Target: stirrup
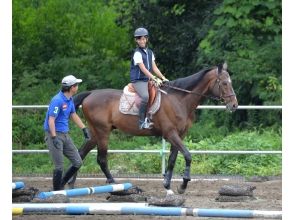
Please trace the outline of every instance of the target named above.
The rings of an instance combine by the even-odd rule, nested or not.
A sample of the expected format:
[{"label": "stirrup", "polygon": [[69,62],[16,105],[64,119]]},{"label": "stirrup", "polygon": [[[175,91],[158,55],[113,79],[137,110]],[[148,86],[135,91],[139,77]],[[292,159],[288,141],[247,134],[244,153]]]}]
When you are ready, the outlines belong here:
[{"label": "stirrup", "polygon": [[154,123],[150,121],[150,119],[146,117],[144,122],[141,124],[140,125],[140,129],[152,129],[152,128],[154,124]]}]

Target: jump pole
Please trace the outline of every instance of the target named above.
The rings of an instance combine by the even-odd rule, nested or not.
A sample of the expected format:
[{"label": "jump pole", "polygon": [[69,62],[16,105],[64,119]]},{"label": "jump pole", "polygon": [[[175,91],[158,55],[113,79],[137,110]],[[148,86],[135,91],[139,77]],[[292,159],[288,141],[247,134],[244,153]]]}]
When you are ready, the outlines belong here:
[{"label": "jump pole", "polygon": [[257,218],[278,219],[282,219],[282,211],[273,211],[251,210],[220,209],[201,209],[193,208],[171,207],[160,207],[150,206],[146,203],[50,203],[39,203],[34,204],[30,203],[28,204],[13,204],[12,211],[14,215],[42,214],[57,214],[78,215],[93,214],[134,215],[143,215],[176,216],[184,216],[207,217],[214,217],[237,218]]},{"label": "jump pole", "polygon": [[207,217],[214,217],[237,218],[270,218],[277,219],[282,218],[282,211],[271,211],[249,210],[245,210],[223,209],[202,209],[192,208],[170,207],[154,207],[148,206],[150,207],[122,207],[121,214],[146,215],[152,215],[175,216],[184,216]]},{"label": "jump pole", "polygon": [[109,185],[92,187],[84,188],[80,188],[65,190],[54,191],[48,192],[40,192],[36,197],[41,199],[45,199],[50,197],[54,195],[60,194],[64,195],[68,197],[72,197],[84,195],[95,194],[105,193],[114,192],[120,191],[127,190],[132,187],[132,184],[130,183],[125,183],[121,184],[113,184]]},{"label": "jump pole", "polygon": [[110,203],[106,202],[104,203],[18,203],[12,204],[12,215],[19,215],[42,214],[54,214],[75,215],[98,214],[121,214],[121,207],[143,207],[148,206],[148,203]]},{"label": "jump pole", "polygon": [[12,189],[21,189],[25,187],[25,184],[22,182],[12,182]]}]

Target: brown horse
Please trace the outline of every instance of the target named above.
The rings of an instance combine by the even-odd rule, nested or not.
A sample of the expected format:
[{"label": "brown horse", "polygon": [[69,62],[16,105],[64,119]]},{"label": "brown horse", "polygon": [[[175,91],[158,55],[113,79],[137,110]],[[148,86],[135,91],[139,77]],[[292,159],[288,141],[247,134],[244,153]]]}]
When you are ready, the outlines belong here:
[{"label": "brown horse", "polygon": [[[180,78],[165,84],[160,88],[168,94],[162,94],[161,106],[157,113],[154,114],[152,120],[154,124],[153,128],[141,130],[138,127],[138,116],[122,114],[119,110],[119,106],[120,98],[122,94],[122,90],[106,89],[96,90],[77,94],[74,98],[76,108],[81,104],[84,116],[88,123],[92,135],[91,139],[78,150],[83,160],[96,145],[98,149],[97,162],[107,179],[107,183],[116,183],[109,170],[107,160],[107,155],[109,135],[113,129],[118,129],[126,133],[137,136],[161,136],[169,142],[171,146],[167,169],[164,178],[163,185],[171,194],[170,186],[174,166],[179,152],[183,154],[186,163],[183,178],[183,182],[178,190],[179,194],[184,192],[190,179],[191,154],[183,143],[183,139],[191,126],[194,119],[194,112],[202,99],[207,98],[213,98],[224,101],[228,110],[233,111],[237,109],[238,103],[231,82],[230,76],[227,70],[227,64],[203,70],[184,78]],[[76,178],[73,178],[69,184],[73,184]]]}]

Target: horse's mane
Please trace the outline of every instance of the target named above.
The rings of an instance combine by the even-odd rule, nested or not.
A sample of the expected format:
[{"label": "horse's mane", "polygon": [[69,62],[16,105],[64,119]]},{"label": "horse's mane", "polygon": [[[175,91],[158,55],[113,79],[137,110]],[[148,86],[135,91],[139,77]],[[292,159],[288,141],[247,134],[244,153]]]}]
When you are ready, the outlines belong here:
[{"label": "horse's mane", "polygon": [[[207,73],[213,69],[214,68],[208,68],[200,71],[199,72],[186,77],[180,78],[177,79],[172,81],[168,82],[168,85],[175,87],[176,87],[188,90],[192,90],[202,79],[205,75]],[[174,92],[177,91],[171,88],[166,87],[166,89],[165,90],[169,92]]]}]

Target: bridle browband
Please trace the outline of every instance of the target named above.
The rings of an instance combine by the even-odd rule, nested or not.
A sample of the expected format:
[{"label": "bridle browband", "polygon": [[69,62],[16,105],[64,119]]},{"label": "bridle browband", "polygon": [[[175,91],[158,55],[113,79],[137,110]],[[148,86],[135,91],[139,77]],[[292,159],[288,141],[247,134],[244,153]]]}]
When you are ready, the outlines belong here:
[{"label": "bridle browband", "polygon": [[172,89],[196,95],[208,98],[219,101],[225,100],[224,99],[229,97],[236,96],[234,92],[233,93],[226,96],[222,96],[221,88],[220,84],[221,80],[219,78],[220,73],[219,75],[217,68],[216,70],[217,78],[215,81],[214,85],[212,89],[212,91],[217,83],[220,95],[219,97],[217,96],[207,95],[203,94],[188,90],[173,86],[169,85],[169,83],[168,82],[163,84],[164,87],[172,88]]}]

